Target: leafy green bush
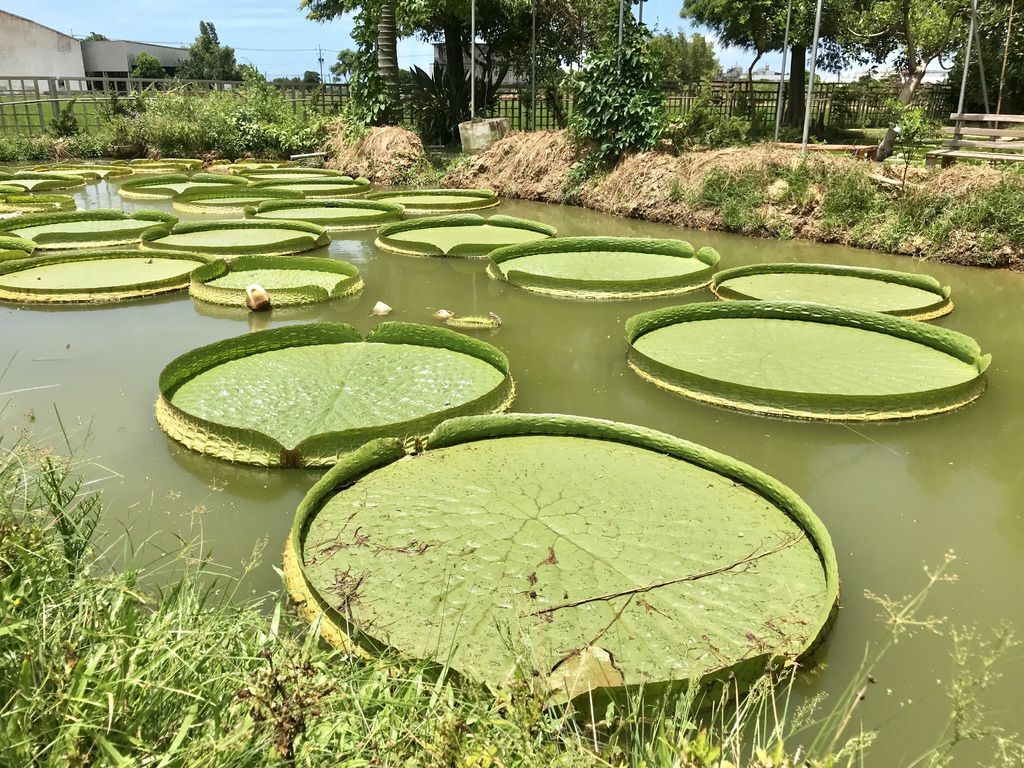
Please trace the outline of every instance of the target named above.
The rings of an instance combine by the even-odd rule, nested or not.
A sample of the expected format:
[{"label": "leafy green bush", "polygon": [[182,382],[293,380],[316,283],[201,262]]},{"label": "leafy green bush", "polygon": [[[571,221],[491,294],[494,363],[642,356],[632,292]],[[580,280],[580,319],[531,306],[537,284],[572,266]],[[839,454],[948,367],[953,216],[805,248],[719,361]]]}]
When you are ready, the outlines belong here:
[{"label": "leafy green bush", "polygon": [[469,119],[469,77],[450,77],[446,68],[431,75],[417,66],[410,69],[412,77],[411,103],[417,131],[424,142],[434,144],[448,144],[457,138],[459,123]]},{"label": "leafy green bush", "polygon": [[16,136],[0,136],[0,162],[24,162],[42,160],[60,160],[70,158],[93,158],[111,155],[111,138],[108,133],[100,133],[83,133],[70,137],[38,136],[34,137]]},{"label": "leafy green bush", "polygon": [[49,121],[48,127],[48,131],[52,136],[59,137],[70,137],[80,134],[80,127],[74,109],[76,101],[73,97],[68,103],[61,107],[57,115]]},{"label": "leafy green bush", "polygon": [[574,170],[574,176],[579,179],[614,163],[627,152],[653,150],[662,134],[666,116],[658,86],[659,79],[650,47],[650,35],[647,28],[630,20],[625,26],[623,43],[620,47],[614,39],[609,39],[593,51],[586,68],[569,84],[575,95],[574,111],[570,121],[571,134],[578,143],[592,145],[592,149]]},{"label": "leafy green bush", "polygon": [[702,87],[699,95],[685,114],[667,127],[664,137],[669,140],[677,151],[683,151],[697,149],[714,149],[748,143],[751,126],[749,120],[722,115],[715,107],[714,98],[709,84],[705,83]]},{"label": "leafy green bush", "polygon": [[295,110],[282,93],[258,76],[248,74],[243,86],[233,91],[216,91],[200,94],[177,91],[158,94],[147,102],[125,101],[111,102],[108,108],[115,143],[137,146],[147,151],[156,150],[165,155],[190,156],[212,151],[231,158],[249,154],[261,156],[279,156],[318,149],[326,138],[327,116],[305,115]]}]

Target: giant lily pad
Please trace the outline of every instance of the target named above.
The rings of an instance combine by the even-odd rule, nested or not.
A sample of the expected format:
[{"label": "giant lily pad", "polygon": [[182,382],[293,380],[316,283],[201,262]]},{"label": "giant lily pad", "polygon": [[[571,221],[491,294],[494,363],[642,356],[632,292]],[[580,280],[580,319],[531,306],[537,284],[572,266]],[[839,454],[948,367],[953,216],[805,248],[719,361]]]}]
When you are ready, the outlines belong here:
[{"label": "giant lily pad", "polygon": [[5,193],[0,189],[0,213],[21,213],[66,211],[75,210],[77,206],[75,199],[71,195],[57,194],[26,194],[19,190],[13,193]]},{"label": "giant lily pad", "polygon": [[806,655],[823,635],[839,596],[836,560],[827,531],[803,501],[785,485],[739,461],[672,436],[644,428],[581,417],[523,414],[453,419],[440,425],[413,455],[396,440],[378,440],[343,458],[307,495],[298,509],[285,554],[285,574],[291,593],[333,642],[373,653],[388,650],[409,657],[436,660],[492,687],[532,671],[569,699],[595,689],[645,687],[649,693],[735,674],[741,683],[763,673],[766,663]]},{"label": "giant lily pad", "polygon": [[114,178],[131,175],[134,171],[126,164],[76,163],[54,163],[36,167],[34,171],[63,175],[78,175],[88,178]]},{"label": "giant lily pad", "polygon": [[207,258],[201,255],[172,252],[141,252],[137,250],[121,250],[50,255],[0,263],[0,300],[24,303],[93,303],[119,301],[161,294],[184,289],[188,286],[190,271],[207,263]]},{"label": "giant lily pad", "polygon": [[417,215],[458,212],[490,208],[498,205],[500,201],[495,192],[489,189],[420,189],[400,191],[389,190],[368,194],[367,199],[399,204],[404,206],[407,214]]},{"label": "giant lily pad", "polygon": [[258,188],[277,189],[283,189],[301,192],[306,198],[332,198],[364,194],[370,189],[370,182],[364,178],[354,179],[348,176],[326,177],[290,179],[275,177],[269,180],[253,180],[253,185]]},{"label": "giant lily pad", "polygon": [[246,187],[247,183],[243,178],[222,174],[197,173],[190,176],[180,173],[145,176],[135,179],[129,179],[120,185],[119,193],[123,198],[144,199],[162,199],[171,198],[182,193],[198,190],[221,190],[227,188]]},{"label": "giant lily pad", "polygon": [[219,259],[197,270],[191,276],[190,292],[193,298],[210,303],[246,308],[246,288],[256,283],[268,292],[272,308],[287,307],[317,303],[358,293],[364,287],[358,269],[350,263],[338,259],[294,256],[287,257],[267,256],[240,256],[229,264]]},{"label": "giant lily pad", "polygon": [[26,258],[31,255],[37,245],[30,240],[19,237],[0,234],[0,262]]},{"label": "giant lily pad", "polygon": [[275,180],[279,181],[298,180],[305,180],[313,178],[328,178],[349,180],[353,177],[336,170],[320,168],[291,166],[287,167],[245,169],[239,173],[255,181],[262,181]]},{"label": "giant lily pad", "polygon": [[20,171],[13,174],[0,174],[0,182],[5,186],[17,187],[28,192],[42,192],[67,190],[85,186],[87,179],[80,175],[72,174],[50,173],[27,171]]},{"label": "giant lily pad", "polygon": [[200,252],[227,257],[249,254],[274,255],[288,255],[328,245],[331,240],[323,228],[303,222],[261,221],[214,221],[185,223],[148,232],[143,239],[143,247]]},{"label": "giant lily pad", "polygon": [[930,276],[861,267],[823,264],[770,263],[745,266],[719,272],[714,277],[711,288],[720,298],[729,299],[812,302],[856,309],[880,312],[919,320],[932,319],[949,313],[953,307],[949,289]]},{"label": "giant lily pad", "polygon": [[157,160],[145,159],[135,159],[130,161],[129,166],[133,173],[166,173],[187,172],[201,168],[204,164],[202,160],[193,158],[163,158]]},{"label": "giant lily pad", "polygon": [[240,159],[233,162],[221,161],[213,163],[209,168],[211,172],[239,174],[257,170],[284,168],[297,166],[297,162],[286,160],[280,160],[249,158]]},{"label": "giant lily pad", "polygon": [[517,244],[537,241],[556,235],[556,229],[540,222],[498,215],[486,219],[476,214],[457,214],[424,219],[416,219],[384,225],[378,231],[375,245],[386,250],[410,255],[441,256],[484,257],[497,248]]},{"label": "giant lily pad", "polygon": [[335,463],[340,455],[370,440],[383,436],[405,437],[423,434],[449,416],[482,413],[506,408],[514,394],[506,357],[493,346],[450,330],[388,321],[378,326],[364,341],[351,326],[329,323],[297,325],[257,332],[203,346],[172,361],[161,374],[157,419],[167,433],[188,447],[227,460],[267,466],[325,466]]},{"label": "giant lily pad", "polygon": [[973,339],[955,332],[883,314],[804,303],[738,301],[692,304],[634,315],[627,323],[630,367],[644,378],[693,399],[766,414],[828,420],[874,420],[916,417],[951,410],[978,398],[985,389],[984,373],[990,361]]},{"label": "giant lily pad", "polygon": [[96,209],[94,210],[36,214],[29,214],[0,220],[0,231],[29,239],[36,243],[38,249],[58,250],[84,248],[103,248],[140,242],[144,232],[176,221],[176,217],[165,212],[141,210],[130,214],[114,209]]},{"label": "giant lily pad", "polygon": [[247,208],[268,200],[282,199],[295,201],[304,199],[302,193],[297,191],[247,187],[241,188],[233,186],[191,190],[175,195],[171,203],[176,210],[193,213],[227,214],[242,215]]},{"label": "giant lily pad", "polygon": [[389,222],[401,220],[403,211],[402,206],[390,203],[355,200],[309,200],[298,202],[283,200],[273,200],[249,209],[246,214],[252,218],[297,221],[304,221],[322,226],[332,232],[366,229],[372,229]]},{"label": "giant lily pad", "polygon": [[569,298],[616,299],[676,294],[694,290],[707,285],[720,257],[714,249],[706,247],[696,252],[686,241],[641,238],[595,237],[572,237],[551,239],[505,247],[491,252],[488,274],[534,292]]}]

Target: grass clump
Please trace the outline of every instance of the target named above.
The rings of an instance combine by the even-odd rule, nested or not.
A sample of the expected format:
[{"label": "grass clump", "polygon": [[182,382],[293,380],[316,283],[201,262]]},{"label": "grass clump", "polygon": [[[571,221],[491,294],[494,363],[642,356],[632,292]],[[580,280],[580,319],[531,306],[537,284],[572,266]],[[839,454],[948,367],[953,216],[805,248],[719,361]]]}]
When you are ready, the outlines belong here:
[{"label": "grass clump", "polygon": [[[242,598],[237,579],[226,578],[197,545],[187,545],[144,568],[114,568],[112,549],[100,550],[94,538],[102,513],[100,497],[86,491],[71,461],[24,444],[0,448],[0,754],[5,765],[300,766],[374,766],[590,768],[622,766],[701,768],[833,768],[862,765],[875,734],[857,731],[857,714],[879,659],[898,641],[920,631],[940,632],[943,622],[920,614],[927,591],[948,579],[950,559],[930,574],[924,589],[902,600],[876,598],[889,629],[888,640],[872,651],[851,684],[826,711],[817,696],[798,708],[791,697],[796,666],[765,674],[747,694],[727,690],[707,708],[692,698],[663,703],[658,711],[611,705],[591,719],[547,704],[533,677],[515,681],[492,694],[463,683],[437,669],[385,657],[369,660],[324,646],[316,628],[297,621],[277,597]],[[979,740],[993,746],[993,766],[1019,766],[1024,752],[1016,740],[992,725],[979,696],[999,681],[999,664],[1017,645],[1008,628],[988,636],[971,629],[952,630],[954,670],[948,690],[952,712],[932,748],[907,766],[949,766],[960,743]],[[260,560],[258,550],[244,567],[242,577]]]}]

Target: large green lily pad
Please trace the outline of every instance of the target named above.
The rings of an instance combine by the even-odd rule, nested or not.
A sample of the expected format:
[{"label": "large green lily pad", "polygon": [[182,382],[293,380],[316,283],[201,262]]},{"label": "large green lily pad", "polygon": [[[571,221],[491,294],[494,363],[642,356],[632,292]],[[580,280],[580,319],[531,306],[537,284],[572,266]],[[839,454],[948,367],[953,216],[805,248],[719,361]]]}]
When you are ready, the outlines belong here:
[{"label": "large green lily pad", "polygon": [[207,263],[207,257],[173,252],[142,252],[135,250],[98,251],[81,254],[70,253],[29,258],[16,261],[0,262],[0,300],[24,303],[94,303],[126,300],[181,290],[187,287],[191,271]]},{"label": "large green lily pad", "polygon": [[51,173],[27,171],[20,171],[13,174],[3,174],[0,178],[0,182],[5,186],[18,187],[28,192],[38,192],[61,191],[85,186],[87,179],[81,175],[73,174]]},{"label": "large green lily pad", "polygon": [[403,211],[402,206],[390,203],[358,200],[309,200],[298,202],[283,200],[274,200],[262,203],[246,212],[249,217],[261,219],[304,221],[322,226],[331,231],[346,231],[364,229],[372,229],[389,222],[401,220]]},{"label": "large green lily pad", "polygon": [[114,209],[97,209],[93,210],[30,214],[0,220],[0,231],[32,240],[39,249],[61,250],[83,248],[103,248],[140,242],[144,232],[176,221],[176,217],[165,212],[141,210],[130,214]]},{"label": "large green lily pad", "polygon": [[128,180],[120,185],[119,194],[125,198],[148,199],[157,199],[172,198],[183,193],[199,190],[221,190],[247,186],[245,179],[225,174],[200,173],[189,176],[182,173],[155,175]]},{"label": "large green lily pad", "polygon": [[744,266],[716,273],[711,288],[722,299],[812,302],[835,306],[886,313],[918,320],[931,319],[949,313],[953,307],[949,289],[930,276],[852,266],[820,264],[776,263]]},{"label": "large green lily pad", "polygon": [[675,294],[693,290],[707,285],[720,257],[714,249],[707,247],[696,252],[686,241],[643,238],[593,237],[556,238],[502,248],[490,253],[489,275],[531,291],[567,298],[616,299]]},{"label": "large green lily pad", "polygon": [[387,191],[376,192],[368,195],[366,199],[394,203],[404,206],[406,213],[416,215],[485,209],[497,206],[500,201],[494,190],[484,189],[419,189],[421,190]]},{"label": "large green lily pad", "polygon": [[129,165],[133,173],[164,173],[187,172],[202,168],[204,161],[194,158],[165,158],[154,160],[141,158],[129,161]]},{"label": "large green lily pad", "polygon": [[166,432],[190,448],[228,460],[268,466],[323,466],[333,464],[342,454],[367,441],[386,435],[406,437],[425,433],[448,416],[482,413],[506,408],[514,393],[505,356],[492,346],[450,330],[403,323],[382,323],[364,341],[351,326],[326,323],[290,326],[249,334],[202,347],[176,359],[161,373],[157,419]]},{"label": "large green lily pad", "polygon": [[26,194],[20,191],[13,193],[5,193],[0,190],[0,213],[23,213],[69,211],[77,209],[77,205],[73,196],[61,194]]},{"label": "large green lily pad", "polygon": [[378,441],[341,460],[309,493],[298,510],[284,558],[289,589],[310,615],[321,615],[328,638],[376,652],[388,649],[409,657],[433,659],[491,686],[534,672],[571,699],[592,689],[646,686],[648,693],[735,673],[741,683],[760,674],[773,659],[802,657],[821,639],[838,597],[836,559],[825,527],[797,495],[777,481],[732,458],[654,430],[581,417],[525,414],[452,419],[426,438],[426,449],[411,455],[396,441]]},{"label": "large green lily pad", "polygon": [[295,256],[240,256],[229,264],[219,260],[193,272],[189,292],[197,300],[246,309],[246,288],[254,284],[261,286],[269,295],[272,307],[276,308],[311,304],[356,294],[362,289],[363,283],[358,270],[353,264],[337,259]]},{"label": "large green lily pad", "polygon": [[329,169],[291,166],[287,167],[245,169],[239,173],[255,181],[265,181],[273,179],[278,181],[303,180],[314,178],[329,178],[339,180],[352,180],[352,177],[338,171]]},{"label": "large green lily pad", "polygon": [[297,166],[297,162],[286,160],[263,159],[253,158],[245,158],[231,162],[223,161],[213,163],[209,169],[212,172],[239,174],[256,170],[284,168]]},{"label": "large green lily pad", "polygon": [[485,218],[477,214],[456,214],[425,219],[417,219],[384,225],[378,231],[376,246],[386,250],[410,255],[441,256],[484,257],[496,248],[541,240],[554,236],[557,232],[555,228],[540,222],[498,215]]},{"label": "large green lily pad", "polygon": [[329,176],[292,179],[274,177],[269,180],[253,179],[253,185],[258,188],[281,189],[301,192],[306,198],[330,198],[350,196],[363,194],[370,189],[370,182],[363,178],[353,179],[347,176],[331,177]]},{"label": "large green lily pad", "polygon": [[230,221],[220,221],[183,223],[173,227],[147,233],[143,243],[143,247],[200,252],[226,257],[249,254],[274,255],[287,255],[329,245],[329,237],[323,228],[303,222],[263,221]]},{"label": "large green lily pad", "polygon": [[244,214],[247,208],[269,200],[303,200],[302,192],[280,189],[252,188],[246,187],[242,188],[231,186],[192,190],[175,195],[172,201],[173,207],[177,210],[191,213]]},{"label": "large green lily pad", "polygon": [[630,367],[642,376],[659,385],[698,400],[773,415],[840,420],[873,420],[916,417],[954,409],[980,396],[985,387],[984,372],[990,361],[973,339],[955,332],[877,313],[828,307],[809,303],[757,302],[696,303],[636,315],[627,322]]},{"label": "large green lily pad", "polygon": [[78,175],[88,178],[114,178],[131,175],[134,171],[126,164],[78,163],[55,163],[37,167],[33,170],[40,172],[51,173],[63,175]]}]

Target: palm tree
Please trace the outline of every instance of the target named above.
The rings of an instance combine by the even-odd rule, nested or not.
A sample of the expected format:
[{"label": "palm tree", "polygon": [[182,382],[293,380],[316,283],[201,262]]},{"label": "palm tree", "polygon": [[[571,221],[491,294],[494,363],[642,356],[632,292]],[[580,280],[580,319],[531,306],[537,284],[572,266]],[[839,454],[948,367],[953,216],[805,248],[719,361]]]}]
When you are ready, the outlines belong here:
[{"label": "palm tree", "polygon": [[378,70],[391,96],[391,103],[397,103],[399,87],[399,71],[397,55],[397,33],[396,14],[397,0],[383,0],[380,10],[379,20],[377,26],[377,52]]}]

